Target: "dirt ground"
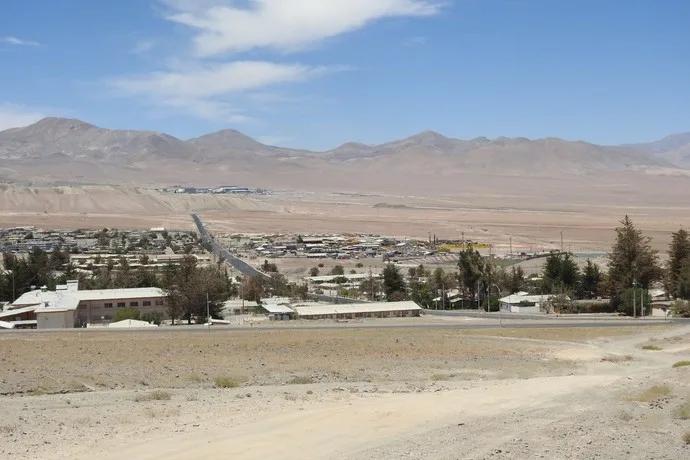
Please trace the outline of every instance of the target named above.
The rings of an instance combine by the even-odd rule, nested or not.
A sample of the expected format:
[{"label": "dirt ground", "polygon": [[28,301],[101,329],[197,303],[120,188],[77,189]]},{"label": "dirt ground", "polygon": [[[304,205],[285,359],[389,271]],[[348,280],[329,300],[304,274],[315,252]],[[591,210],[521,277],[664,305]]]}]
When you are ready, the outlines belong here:
[{"label": "dirt ground", "polygon": [[264,459],[269,458],[398,459],[633,458],[682,459],[690,457],[690,447],[681,439],[690,429],[690,410],[690,367],[673,368],[673,363],[690,358],[690,327],[659,326],[553,329],[435,329],[431,323],[403,329],[340,329],[207,331],[0,333],[0,356],[1,458],[84,459],[188,459],[205,458]]}]

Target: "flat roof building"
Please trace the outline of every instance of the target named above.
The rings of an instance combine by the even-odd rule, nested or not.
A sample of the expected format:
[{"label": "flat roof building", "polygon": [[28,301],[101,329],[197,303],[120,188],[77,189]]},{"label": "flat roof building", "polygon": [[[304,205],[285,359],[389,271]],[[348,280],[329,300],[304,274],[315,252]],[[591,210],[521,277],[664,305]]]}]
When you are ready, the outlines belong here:
[{"label": "flat roof building", "polygon": [[101,324],[110,323],[114,318],[118,309],[130,307],[135,308],[141,313],[154,312],[159,312],[166,317],[167,313],[166,293],[158,288],[144,288],[89,290],[78,290],[78,281],[68,281],[66,286],[61,286],[55,291],[50,291],[44,288],[28,292],[19,297],[12,305],[13,308],[33,308],[38,328],[51,328],[82,327],[88,324]]},{"label": "flat roof building", "polygon": [[301,306],[297,305],[293,307],[297,315],[297,319],[343,319],[376,318],[409,317],[420,316],[422,312],[422,308],[414,302],[410,301],[403,301],[401,302],[386,302],[343,304],[316,304]]}]

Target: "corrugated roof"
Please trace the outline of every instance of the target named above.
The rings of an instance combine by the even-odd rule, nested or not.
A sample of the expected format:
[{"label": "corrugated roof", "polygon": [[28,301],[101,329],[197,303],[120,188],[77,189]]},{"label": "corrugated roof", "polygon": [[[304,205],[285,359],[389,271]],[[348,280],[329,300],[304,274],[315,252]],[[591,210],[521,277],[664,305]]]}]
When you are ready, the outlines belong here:
[{"label": "corrugated roof", "polygon": [[313,316],[322,315],[345,314],[374,313],[380,312],[403,311],[413,311],[422,310],[422,308],[414,302],[410,301],[405,301],[401,302],[385,302],[371,303],[349,304],[329,304],[315,305],[299,307],[295,307],[298,316]]},{"label": "corrugated roof", "polygon": [[270,313],[277,314],[290,314],[295,313],[295,311],[289,307],[284,305],[272,304],[263,304],[262,307]]},{"label": "corrugated roof", "polygon": [[116,300],[148,298],[164,297],[166,295],[164,291],[158,288],[132,288],[130,289],[112,289],[100,290],[68,291],[48,291],[36,290],[28,292],[19,297],[13,304],[19,306],[29,306],[45,304],[47,303],[49,308],[55,308],[76,309],[80,301]]},{"label": "corrugated roof", "polygon": [[516,294],[508,296],[499,299],[499,302],[507,304],[516,305],[522,302],[529,303],[538,303],[545,302],[553,296],[551,295],[519,295]]},{"label": "corrugated roof", "polygon": [[25,313],[33,312],[38,308],[35,306],[29,306],[31,307],[26,307],[10,310],[8,310],[0,311],[0,318],[5,318],[14,316],[19,315]]}]

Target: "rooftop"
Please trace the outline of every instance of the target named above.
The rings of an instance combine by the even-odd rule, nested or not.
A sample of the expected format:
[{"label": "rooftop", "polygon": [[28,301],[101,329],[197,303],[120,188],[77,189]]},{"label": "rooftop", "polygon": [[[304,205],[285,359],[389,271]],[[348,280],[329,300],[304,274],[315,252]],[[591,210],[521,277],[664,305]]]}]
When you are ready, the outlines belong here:
[{"label": "rooftop", "polygon": [[295,306],[294,309],[299,316],[310,316],[340,314],[352,314],[397,311],[405,311],[422,310],[422,308],[414,302],[410,301],[404,301],[400,302],[384,302],[370,303],[348,304],[326,304],[303,306]]}]

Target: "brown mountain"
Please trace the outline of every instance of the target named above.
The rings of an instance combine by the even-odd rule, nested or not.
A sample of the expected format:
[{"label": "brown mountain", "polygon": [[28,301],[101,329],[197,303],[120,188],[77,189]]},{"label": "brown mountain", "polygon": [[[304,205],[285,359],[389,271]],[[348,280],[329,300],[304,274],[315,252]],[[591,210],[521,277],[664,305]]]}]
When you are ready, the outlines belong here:
[{"label": "brown mountain", "polygon": [[353,189],[370,181],[414,179],[416,187],[423,188],[442,176],[481,174],[493,176],[536,176],[549,177],[676,168],[669,160],[639,148],[602,146],[553,138],[535,140],[512,138],[457,140],[429,130],[408,138],[373,146],[356,143],[349,143],[327,152],[314,152],[267,146],[235,130],[225,130],[186,141],[161,133],[143,131],[109,130],[76,120],[47,118],[33,125],[0,132],[0,176],[17,181],[99,183],[196,184],[214,184],[236,181],[249,185],[296,188],[318,185],[325,187],[346,184]]}]

